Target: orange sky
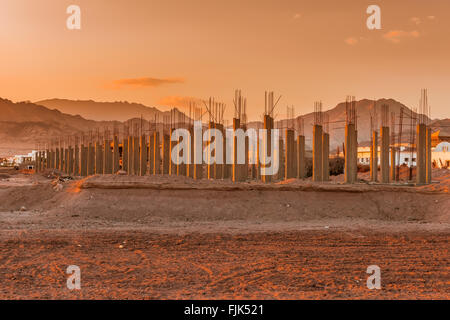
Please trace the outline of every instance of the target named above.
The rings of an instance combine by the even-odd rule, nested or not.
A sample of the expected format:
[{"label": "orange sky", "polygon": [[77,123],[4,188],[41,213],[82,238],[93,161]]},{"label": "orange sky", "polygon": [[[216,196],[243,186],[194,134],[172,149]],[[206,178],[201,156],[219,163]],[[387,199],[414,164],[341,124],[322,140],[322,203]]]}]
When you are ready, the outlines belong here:
[{"label": "orange sky", "polygon": [[[234,89],[240,88],[248,99],[249,119],[259,119],[264,107],[264,90],[272,90],[283,96],[276,114],[284,118],[287,104],[294,105],[297,114],[313,111],[314,100],[322,100],[325,110],[334,106],[349,94],[362,98],[394,98],[410,106],[418,106],[421,88],[428,88],[433,117],[449,117],[450,71],[450,0],[397,0],[393,1],[337,0],[301,1],[223,0],[113,0],[1,0],[0,5],[0,96],[14,100],[40,100],[50,98],[87,99],[106,101],[127,100],[153,106],[164,104],[180,104],[186,97],[205,98],[213,96],[227,104],[227,116],[232,117]],[[366,9],[371,3],[381,6],[382,30],[369,31],[366,26]],[[66,8],[71,4],[80,5],[82,15],[81,30],[66,30]]]}]

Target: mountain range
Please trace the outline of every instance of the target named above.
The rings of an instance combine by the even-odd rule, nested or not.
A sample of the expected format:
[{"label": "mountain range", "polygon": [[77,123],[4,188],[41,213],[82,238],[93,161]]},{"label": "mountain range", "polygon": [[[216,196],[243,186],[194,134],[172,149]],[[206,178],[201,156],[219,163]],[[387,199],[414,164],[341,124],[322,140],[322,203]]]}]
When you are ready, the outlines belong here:
[{"label": "mountain range", "polygon": [[[170,111],[161,111],[156,108],[135,103],[123,102],[111,102],[79,101],[59,99],[44,100],[35,103],[29,102],[19,102],[15,103],[9,100],[0,98],[0,157],[15,154],[29,152],[34,149],[39,141],[91,131],[107,127],[111,129],[115,126],[120,126],[126,121],[137,121],[141,114],[144,119],[155,119],[155,114],[159,121],[170,115]],[[397,129],[400,116],[400,109],[404,108],[403,131],[404,137],[411,128],[410,123],[411,114],[416,115],[408,107],[393,99],[380,99],[376,101],[365,99],[356,102],[358,134],[359,143],[370,141],[371,116],[375,104],[378,115],[378,128],[380,124],[381,108],[383,104],[389,105],[389,112],[395,113]],[[328,128],[330,135],[330,145],[332,149],[342,145],[344,140],[346,112],[346,104],[344,102],[324,112],[324,118],[328,120]],[[312,127],[314,123],[314,112],[302,115],[307,145],[312,145]],[[449,127],[450,119],[434,120],[436,127]],[[276,127],[281,128],[291,124],[287,119],[276,121]],[[248,128],[262,128],[262,123],[258,121],[248,122]],[[181,114],[177,108],[174,113]]]}]

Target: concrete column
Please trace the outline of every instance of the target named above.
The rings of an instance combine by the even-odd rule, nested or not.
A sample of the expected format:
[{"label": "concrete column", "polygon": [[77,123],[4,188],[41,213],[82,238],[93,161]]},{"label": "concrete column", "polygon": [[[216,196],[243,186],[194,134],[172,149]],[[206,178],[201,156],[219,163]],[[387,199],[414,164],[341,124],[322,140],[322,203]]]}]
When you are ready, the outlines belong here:
[{"label": "concrete column", "polygon": [[[198,142],[199,145],[196,145],[195,139],[193,134],[191,139],[193,146],[193,155],[192,159],[194,164],[193,167],[193,179],[199,180],[198,179],[203,179],[203,139],[201,138]],[[197,148],[201,149],[200,155],[200,159],[197,158],[197,152],[195,152],[196,147]],[[197,133],[202,137],[203,135],[203,131],[201,129],[201,131]]]},{"label": "concrete column", "polygon": [[94,155],[95,150],[91,142],[89,142],[87,149],[87,160],[88,158],[87,171],[88,175],[93,175],[95,172],[95,153]]},{"label": "concrete column", "polygon": [[36,154],[35,159],[35,172],[38,173],[40,172],[40,152],[39,150]]},{"label": "concrete column", "polygon": [[56,148],[55,153],[55,169],[59,170],[60,169],[59,164],[60,166],[60,157],[59,152],[60,154],[60,149],[58,148]]},{"label": "concrete column", "polygon": [[278,180],[283,180],[285,175],[285,162],[284,157],[285,153],[284,149],[284,142],[282,138],[280,136],[279,141],[279,149],[275,151],[277,159],[274,161],[278,161],[279,165],[279,169],[277,175]]},{"label": "concrete column", "polygon": [[256,178],[257,180],[261,180],[261,170],[260,153],[260,144],[262,143],[260,139],[259,132],[259,130],[258,129],[257,136],[257,142],[256,159],[255,170]]},{"label": "concrete column", "polygon": [[417,124],[416,141],[417,153],[416,162],[417,166],[416,167],[416,184],[426,184],[426,158],[427,160],[426,143],[427,139],[426,134],[427,129],[425,124]]},{"label": "concrete column", "polygon": [[132,136],[129,136],[128,139],[128,162],[127,172],[129,176],[130,175],[134,174],[134,141]]},{"label": "concrete column", "polygon": [[214,125],[215,129],[221,132],[222,134],[222,147],[223,145],[222,156],[223,154],[222,164],[218,163],[217,162],[217,161],[221,161],[216,157],[216,163],[214,165],[214,175],[215,179],[223,179],[224,173],[224,165],[226,157],[226,146],[224,134],[223,125],[219,124],[220,123],[215,123]]},{"label": "concrete column", "polygon": [[354,169],[355,167],[354,174],[354,181],[357,181],[358,167],[358,139],[357,141],[358,134],[358,130],[357,132],[356,127],[355,125],[355,130],[353,138],[354,138],[354,144],[353,155]]},{"label": "concrete column", "polygon": [[377,131],[374,130],[372,133],[372,142],[370,158],[370,177],[372,182],[377,182],[378,180],[378,135]]},{"label": "concrete column", "polygon": [[52,169],[52,160],[53,154],[51,149],[50,148],[47,152],[47,165],[48,163],[47,167],[48,169]]},{"label": "concrete column", "polygon": [[194,176],[194,131],[193,127],[189,127],[189,129],[188,130],[191,138],[187,148],[190,155],[190,163],[186,164],[186,176],[193,178]]},{"label": "concrete column", "polygon": [[87,176],[87,148],[83,145],[85,144],[81,144],[80,153],[80,175],[84,177],[85,176]]},{"label": "concrete column", "polygon": [[392,182],[396,181],[396,149],[393,145],[390,149],[390,179]]},{"label": "concrete column", "polygon": [[322,149],[323,147],[322,156],[322,181],[329,181],[329,173],[330,169],[329,168],[329,155],[330,149],[329,134],[327,133],[323,133],[322,142]]},{"label": "concrete column", "polygon": [[60,148],[60,170],[63,171],[64,171],[64,148]]},{"label": "concrete column", "polygon": [[183,149],[182,151],[180,142],[183,140],[183,137],[179,137],[178,139],[179,139],[176,145],[177,151],[177,156],[178,160],[176,166],[176,175],[179,176],[185,176],[186,174],[186,165],[185,163],[181,163],[181,160],[184,155],[185,149]]},{"label": "concrete column", "polygon": [[133,148],[134,156],[133,154],[134,164],[134,170],[133,174],[135,175],[139,175],[140,173],[140,138],[138,137],[133,137],[133,144],[134,144]]},{"label": "concrete column", "polygon": [[68,157],[68,174],[72,175],[74,170],[74,150],[72,146],[69,146]]},{"label": "concrete column", "polygon": [[[249,165],[249,138],[246,134],[244,138],[245,142],[245,151],[244,149],[245,155],[245,163],[243,166],[241,174],[242,178],[244,181],[248,179]],[[242,130],[243,128],[244,133],[246,133],[247,129],[248,128],[244,125],[241,125]],[[226,156],[225,150],[224,153],[224,159],[226,160],[225,154]],[[226,146],[226,142],[224,140],[224,147]],[[225,134],[224,132],[224,136],[225,138]]]},{"label": "concrete column", "polygon": [[232,181],[236,182],[241,181],[243,181],[242,176],[242,171],[241,164],[238,164],[238,138],[236,134],[236,130],[240,129],[240,119],[234,118],[233,119],[233,144],[232,148],[233,152],[232,157],[233,161],[232,162]]},{"label": "concrete column", "polygon": [[171,174],[171,149],[170,136],[166,134],[163,134],[162,145],[162,173],[165,174]]},{"label": "concrete column", "polygon": [[147,149],[148,159],[148,173],[149,175],[153,175],[154,173],[154,154],[155,156],[154,147],[155,149],[154,140],[154,132],[150,132],[148,138],[148,145]]},{"label": "concrete column", "polygon": [[323,149],[322,145],[323,133],[323,129],[321,125],[314,125],[313,128],[313,181],[320,182],[318,181],[323,181],[322,163]]},{"label": "concrete column", "polygon": [[102,146],[99,141],[96,141],[95,146],[95,173],[98,174],[103,174],[103,153]]},{"label": "concrete column", "polygon": [[122,150],[122,170],[129,172],[128,169],[129,158],[128,145],[128,137],[124,137],[123,139]]},{"label": "concrete column", "polygon": [[103,166],[102,164],[103,170],[103,174],[108,174],[108,150],[107,152],[108,147],[108,143],[106,139],[103,142],[103,151],[102,158]]},{"label": "concrete column", "polygon": [[159,132],[155,131],[152,136],[152,155],[153,153],[152,159],[152,163],[150,164],[152,167],[152,172],[154,175],[162,173],[161,172],[160,164],[161,160],[161,147],[160,143]]},{"label": "concrete column", "polygon": [[112,173],[115,174],[119,171],[120,167],[120,154],[118,137],[115,135],[114,134],[113,141],[113,145],[112,164]]},{"label": "concrete column", "polygon": [[[270,154],[272,148],[271,144],[272,140],[271,138],[273,126],[274,125],[273,120],[269,115],[264,115],[264,127],[267,131],[267,135],[263,137],[262,141],[263,145],[263,147],[266,151],[265,153],[270,157],[271,155],[274,160],[274,155]],[[266,166],[262,164],[263,173],[264,173],[261,177],[262,181],[265,182],[271,182],[272,180],[272,175],[268,175],[266,170]],[[262,159],[262,163],[267,163],[266,159]],[[270,166],[270,164],[267,165]]]},{"label": "concrete column", "polygon": [[388,127],[381,127],[380,132],[381,147],[380,148],[380,164],[381,182],[384,183],[389,183],[389,155],[390,133],[390,128]]},{"label": "concrete column", "polygon": [[111,174],[112,172],[112,167],[111,150],[110,141],[107,139],[105,139],[103,143],[103,174]]},{"label": "concrete column", "polygon": [[[207,179],[215,179],[215,172],[214,167],[215,163],[211,164],[211,159],[210,161],[212,146],[214,142],[210,140],[212,139],[211,134],[208,138],[207,155],[208,155],[207,166]],[[213,122],[209,122],[208,127],[208,129],[212,129],[215,128],[215,124]]]},{"label": "concrete column", "polygon": [[49,164],[50,166],[49,162],[50,160],[49,156],[50,154],[48,148],[45,152],[44,150],[44,169],[49,169]]},{"label": "concrete column", "polygon": [[169,137],[169,142],[170,146],[168,155],[169,165],[169,174],[172,175],[177,175],[177,166],[176,164],[172,162],[171,157],[172,150],[179,150],[173,148],[177,148],[178,142],[179,141],[172,141],[171,138],[172,132],[176,129],[171,129],[171,134]]},{"label": "concrete column", "polygon": [[432,145],[432,141],[431,137],[432,133],[431,128],[427,128],[426,133],[426,183],[431,183],[432,181],[432,149],[431,151]]},{"label": "concrete column", "polygon": [[74,151],[74,169],[73,174],[76,176],[80,175],[80,149],[78,144],[75,144]]},{"label": "concrete column", "polygon": [[139,175],[142,176],[143,176],[147,174],[147,169],[148,153],[146,136],[145,135],[141,135],[140,140],[140,156]]},{"label": "concrete column", "polygon": [[298,135],[297,140],[297,149],[296,147],[297,155],[297,177],[298,179],[302,179],[306,178],[305,154],[305,136],[301,135]]},{"label": "concrete column", "polygon": [[357,168],[354,161],[356,151],[355,140],[356,132],[354,124],[347,124],[345,128],[345,183],[354,183],[356,180],[355,173],[357,172]]}]

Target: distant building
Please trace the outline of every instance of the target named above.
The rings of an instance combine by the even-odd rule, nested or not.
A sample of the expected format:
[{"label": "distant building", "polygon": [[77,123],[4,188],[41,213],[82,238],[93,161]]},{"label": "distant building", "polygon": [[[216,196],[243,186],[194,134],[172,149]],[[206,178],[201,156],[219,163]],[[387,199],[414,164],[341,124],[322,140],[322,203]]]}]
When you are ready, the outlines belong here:
[{"label": "distant building", "polygon": [[37,159],[36,158],[37,151],[33,150],[32,152],[27,154],[28,155],[16,155],[12,157],[8,158],[7,157],[7,162],[11,164],[12,165],[17,165],[28,164],[33,162]]},{"label": "distant building", "polygon": [[450,168],[450,142],[441,142],[433,149],[432,150],[432,158],[433,166],[439,168]]},{"label": "distant building", "polygon": [[431,136],[432,143],[432,147],[436,147],[442,142],[450,142],[450,133],[448,129],[445,133],[443,130],[437,130],[436,132],[432,133],[432,138]]},{"label": "distant building", "polygon": [[[400,165],[407,165],[408,167],[416,165],[416,151],[411,151],[411,147],[402,145],[398,148],[400,148]],[[370,165],[370,147],[358,147],[358,164],[363,165]],[[378,149],[378,165],[380,165],[380,146]],[[396,158],[397,162],[399,158],[397,153]],[[390,157],[389,160],[390,162]]]}]

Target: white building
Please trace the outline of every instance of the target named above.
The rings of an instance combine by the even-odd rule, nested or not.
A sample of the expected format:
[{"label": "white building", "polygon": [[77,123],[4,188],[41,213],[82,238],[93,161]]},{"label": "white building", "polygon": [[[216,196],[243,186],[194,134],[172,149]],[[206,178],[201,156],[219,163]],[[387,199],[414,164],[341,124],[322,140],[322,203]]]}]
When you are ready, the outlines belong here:
[{"label": "white building", "polygon": [[[414,150],[412,153],[410,148],[405,146],[400,146],[400,159],[399,161],[400,165],[415,166],[416,164],[416,153]],[[370,147],[358,147],[358,164],[365,165],[370,165]],[[378,165],[380,165],[380,146],[378,149]],[[398,161],[398,155],[397,153],[395,160]],[[390,156],[389,161],[390,163]]]},{"label": "white building", "polygon": [[441,142],[433,149],[432,150],[432,162],[435,167],[442,168],[450,168],[450,143],[448,142]]}]

